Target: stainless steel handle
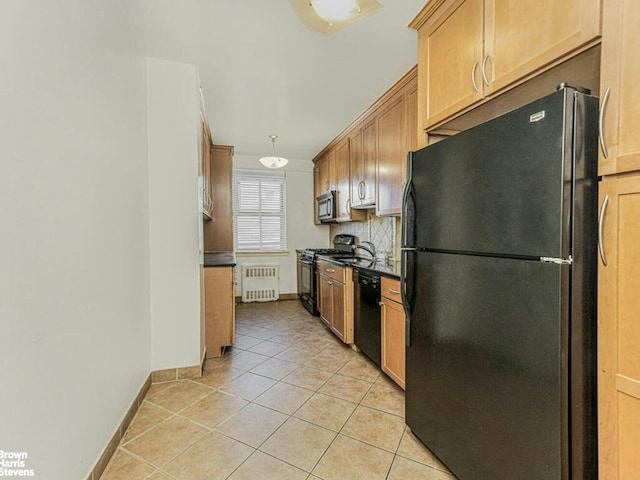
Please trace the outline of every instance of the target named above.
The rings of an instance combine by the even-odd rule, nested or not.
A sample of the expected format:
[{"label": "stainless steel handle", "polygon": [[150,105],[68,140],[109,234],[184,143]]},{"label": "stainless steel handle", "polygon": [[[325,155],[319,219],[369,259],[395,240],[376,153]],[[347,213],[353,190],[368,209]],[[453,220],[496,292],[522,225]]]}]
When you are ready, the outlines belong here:
[{"label": "stainless steel handle", "polygon": [[325,183],[325,190],[328,191],[329,191],[330,182],[327,180]]},{"label": "stainless steel handle", "polygon": [[389,288],[388,287],[388,291],[393,294],[399,294],[402,292]]},{"label": "stainless steel handle", "polygon": [[481,71],[482,75],[483,82],[484,82],[486,86],[489,86],[490,84],[487,78],[486,73],[486,63],[489,58],[489,54],[486,54],[484,58],[483,58]]},{"label": "stainless steel handle", "polygon": [[349,214],[351,207],[351,200],[349,199],[348,198],[345,204],[346,211],[347,215]]},{"label": "stainless steel handle", "polygon": [[472,67],[471,78],[474,91],[477,93],[479,92],[479,88],[477,84],[475,79],[477,67],[478,67],[479,63],[477,60]]},{"label": "stainless steel handle", "polygon": [[602,152],[605,159],[609,158],[608,157],[608,153],[605,141],[604,134],[604,114],[610,92],[610,88],[607,88],[603,97],[600,109],[599,116],[599,139]]},{"label": "stainless steel handle", "polygon": [[329,285],[333,285],[333,283],[329,281],[326,283]]},{"label": "stainless steel handle", "polygon": [[358,195],[360,200],[363,200],[364,198],[363,188],[362,188],[364,185],[364,181],[361,180],[358,185]]},{"label": "stainless steel handle", "polygon": [[364,200],[366,198],[367,192],[367,186],[365,181],[362,181],[363,190],[362,199]]},{"label": "stainless steel handle", "polygon": [[335,270],[331,268],[327,268],[326,271],[330,273],[335,273]]},{"label": "stainless steel handle", "polygon": [[603,201],[599,217],[598,236],[598,244],[600,256],[602,262],[604,266],[607,266],[607,262],[606,257],[604,250],[603,239],[603,232],[604,220],[609,199],[609,195],[606,195]]},{"label": "stainless steel handle", "polygon": [[379,301],[378,304],[378,306],[382,307],[384,304],[384,302],[383,301]]}]

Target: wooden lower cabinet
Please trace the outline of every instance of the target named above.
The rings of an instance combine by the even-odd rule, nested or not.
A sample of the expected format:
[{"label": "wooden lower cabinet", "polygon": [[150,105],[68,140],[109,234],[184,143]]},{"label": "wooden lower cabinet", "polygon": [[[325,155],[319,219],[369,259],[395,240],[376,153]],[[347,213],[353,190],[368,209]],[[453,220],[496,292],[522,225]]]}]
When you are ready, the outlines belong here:
[{"label": "wooden lower cabinet", "polygon": [[601,213],[605,201],[606,206],[602,215],[602,239],[601,250],[606,262],[600,259],[598,274],[598,376],[599,440],[599,478],[607,480],[630,480],[639,478],[640,470],[640,212],[640,173],[606,178],[600,184],[600,201]]},{"label": "wooden lower cabinet", "polygon": [[400,282],[397,280],[383,277],[381,283],[381,333],[382,343],[381,368],[388,376],[402,388],[405,389],[405,354],[406,320],[403,306],[400,299]]},{"label": "wooden lower cabinet", "polygon": [[204,267],[205,309],[205,333],[206,357],[220,357],[222,353],[222,347],[231,346],[235,340],[235,303],[234,280],[234,267]]},{"label": "wooden lower cabinet", "polygon": [[318,277],[318,292],[320,316],[322,320],[341,341],[349,344],[353,343],[353,292],[352,269],[328,263],[320,260],[317,265]]}]

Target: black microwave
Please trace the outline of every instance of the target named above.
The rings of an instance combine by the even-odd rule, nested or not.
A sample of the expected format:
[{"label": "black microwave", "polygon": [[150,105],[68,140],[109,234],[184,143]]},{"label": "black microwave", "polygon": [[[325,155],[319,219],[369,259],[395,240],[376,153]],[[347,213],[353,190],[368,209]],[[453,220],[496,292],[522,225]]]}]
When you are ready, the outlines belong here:
[{"label": "black microwave", "polygon": [[336,217],[336,191],[331,191],[317,197],[317,207],[318,219],[323,222],[334,221]]}]

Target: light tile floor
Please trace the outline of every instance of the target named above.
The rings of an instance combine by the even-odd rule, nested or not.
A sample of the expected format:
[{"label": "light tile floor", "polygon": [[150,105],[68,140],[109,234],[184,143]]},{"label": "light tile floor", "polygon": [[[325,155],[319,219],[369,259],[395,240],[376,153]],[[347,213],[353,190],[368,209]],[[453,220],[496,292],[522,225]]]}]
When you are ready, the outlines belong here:
[{"label": "light tile floor", "polygon": [[236,343],[222,358],[207,360],[202,378],[153,384],[101,480],[224,480],[298,480],[314,479],[337,480],[454,480],[447,470],[412,434],[404,422],[404,393],[365,357],[339,342],[317,317],[310,316],[297,300],[267,303],[239,304],[236,311]]}]

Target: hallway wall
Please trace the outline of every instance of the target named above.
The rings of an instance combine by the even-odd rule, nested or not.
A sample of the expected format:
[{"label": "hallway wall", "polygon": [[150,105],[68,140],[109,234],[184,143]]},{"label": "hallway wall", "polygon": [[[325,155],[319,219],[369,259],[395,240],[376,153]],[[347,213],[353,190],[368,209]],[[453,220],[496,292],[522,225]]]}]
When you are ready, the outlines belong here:
[{"label": "hallway wall", "polygon": [[0,366],[1,450],[27,452],[26,468],[34,470],[35,478],[84,480],[150,371],[148,206],[146,140],[145,60],[136,53],[136,1],[107,2],[99,0],[8,0],[3,2],[0,18],[0,55],[3,73],[0,78]]}]

